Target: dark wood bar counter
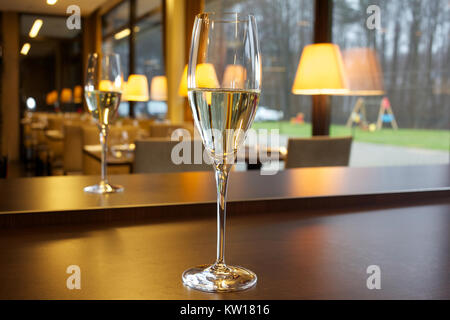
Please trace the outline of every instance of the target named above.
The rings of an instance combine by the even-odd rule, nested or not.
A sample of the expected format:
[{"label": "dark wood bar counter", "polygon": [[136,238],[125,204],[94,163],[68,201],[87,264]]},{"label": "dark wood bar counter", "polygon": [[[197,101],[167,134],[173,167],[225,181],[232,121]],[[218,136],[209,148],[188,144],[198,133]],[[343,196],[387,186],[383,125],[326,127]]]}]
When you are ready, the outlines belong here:
[{"label": "dark wood bar counter", "polygon": [[[212,262],[215,255],[216,220],[214,211],[215,189],[212,173],[188,173],[184,174],[113,176],[111,181],[125,185],[125,193],[105,196],[83,194],[82,187],[96,181],[98,177],[70,177],[6,180],[0,182],[2,229],[0,233],[0,299],[450,299],[450,293],[450,183],[449,166],[399,168],[330,168],[287,170],[275,176],[261,176],[256,172],[232,172],[229,193],[230,201],[227,228],[227,262],[240,264],[253,270],[259,277],[256,287],[240,293],[210,294],[190,290],[182,285],[181,274],[187,268],[197,264]],[[81,290],[68,290],[66,268],[77,264],[81,270]],[[381,290],[369,290],[366,285],[369,265],[378,265],[381,271]]]},{"label": "dark wood bar counter", "polygon": [[[209,215],[216,202],[216,194],[214,176],[212,172],[197,172],[177,174],[151,174],[119,175],[110,177],[111,182],[123,185],[125,189],[124,193],[102,196],[83,192],[83,187],[98,182],[98,176],[74,176],[31,178],[0,180],[0,227],[42,224],[70,223],[88,221],[133,220],[147,217],[194,216]],[[382,198],[383,204],[403,200],[407,201],[448,195],[450,188],[450,166],[435,166],[366,168],[348,168],[338,167],[282,170],[275,175],[261,175],[258,171],[232,172],[229,184],[228,200],[230,209],[246,212],[256,211],[279,210],[286,207],[298,208],[299,205],[324,209],[346,203],[352,205],[370,203]]]}]

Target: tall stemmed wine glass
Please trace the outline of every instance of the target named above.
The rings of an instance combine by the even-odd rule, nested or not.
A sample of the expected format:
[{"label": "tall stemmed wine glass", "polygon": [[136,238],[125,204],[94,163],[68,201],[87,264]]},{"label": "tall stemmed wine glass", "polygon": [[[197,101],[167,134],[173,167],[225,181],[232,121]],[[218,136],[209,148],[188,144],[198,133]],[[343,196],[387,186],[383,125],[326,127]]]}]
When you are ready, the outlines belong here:
[{"label": "tall stemmed wine glass", "polygon": [[244,142],[246,133],[253,121],[259,100],[261,84],[261,65],[256,22],[252,15],[243,15],[236,13],[203,13],[196,16],[193,31],[188,70],[188,96],[195,123],[201,135],[205,148],[213,159],[217,188],[217,260],[211,265],[202,265],[186,270],[182,276],[183,283],[191,288],[211,292],[223,292],[243,290],[251,287],[256,284],[257,278],[253,272],[242,267],[226,265],[225,260],[225,235],[227,183],[230,170],[236,159],[238,149]]},{"label": "tall stemmed wine glass", "polygon": [[119,192],[123,191],[123,187],[109,184],[107,176],[107,166],[106,159],[108,147],[107,141],[109,126],[115,119],[120,102],[122,90],[122,82],[119,56],[116,54],[105,54],[101,59],[99,54],[93,53],[88,56],[87,74],[85,85],[85,97],[88,109],[96,122],[100,132],[100,142],[102,147],[101,160],[101,181],[97,184],[83,188],[85,192],[101,194]]}]

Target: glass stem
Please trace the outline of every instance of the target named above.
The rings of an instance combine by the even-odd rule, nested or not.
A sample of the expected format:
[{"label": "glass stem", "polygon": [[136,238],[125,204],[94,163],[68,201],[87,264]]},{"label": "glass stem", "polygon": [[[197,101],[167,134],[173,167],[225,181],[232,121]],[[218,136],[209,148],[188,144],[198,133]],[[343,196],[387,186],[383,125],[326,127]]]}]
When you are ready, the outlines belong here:
[{"label": "glass stem", "polygon": [[108,148],[107,143],[108,127],[104,125],[100,127],[100,142],[102,147],[101,160],[101,183],[106,184],[108,183],[107,178],[107,162],[106,160]]},{"label": "glass stem", "polygon": [[227,189],[228,175],[232,165],[222,164],[215,164],[215,174],[217,189],[217,256],[216,261],[212,267],[216,269],[225,267],[225,235],[226,213],[226,199]]}]

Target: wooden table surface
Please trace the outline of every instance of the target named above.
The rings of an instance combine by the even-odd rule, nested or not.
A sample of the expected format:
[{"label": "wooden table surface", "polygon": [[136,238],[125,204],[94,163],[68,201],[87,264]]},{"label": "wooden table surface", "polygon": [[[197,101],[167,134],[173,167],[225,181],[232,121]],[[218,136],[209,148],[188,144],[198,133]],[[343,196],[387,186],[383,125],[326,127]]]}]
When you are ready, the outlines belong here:
[{"label": "wooden table surface", "polygon": [[[450,234],[450,203],[392,208],[377,207],[361,209],[356,207],[351,210],[331,210],[321,213],[308,211],[251,215],[232,215],[228,216],[226,259],[228,263],[242,265],[254,271],[259,278],[256,287],[241,293],[215,294],[198,292],[184,287],[181,282],[181,275],[184,270],[194,265],[212,262],[215,256],[215,217],[213,211],[209,218],[149,222],[145,224],[94,224],[51,226],[3,230],[0,234],[0,299],[450,299]],[[68,265],[78,265],[81,270],[81,290],[68,290],[66,286]],[[381,290],[369,290],[366,286],[368,275],[366,270],[372,264],[381,268]]]},{"label": "wooden table surface", "polygon": [[62,131],[63,130],[46,130],[45,132],[45,136],[49,139],[53,141],[63,141],[64,139],[64,135]]},{"label": "wooden table surface", "polygon": [[[257,172],[232,172],[229,189],[226,259],[228,263],[246,266],[259,276],[256,287],[244,292],[228,294],[208,294],[185,288],[180,281],[183,270],[198,264],[211,263],[215,256],[216,217],[214,208],[215,192],[213,173],[131,175],[112,177],[112,182],[125,185],[125,193],[103,196],[83,193],[82,187],[97,181],[98,177],[59,177],[0,180],[0,221],[2,226],[14,226],[0,230],[0,299],[450,299],[450,178],[448,166],[425,166],[421,167],[371,168],[322,168],[287,170],[272,176],[262,176]],[[81,290],[67,290],[67,269],[71,264],[81,267]],[[369,275],[366,271],[371,264],[381,268],[381,290],[369,290],[365,284]],[[102,219],[117,212],[123,215],[124,220]],[[145,219],[126,220],[131,216],[136,217],[137,210]],[[71,220],[58,219],[65,216],[78,218]],[[46,216],[40,223],[35,223],[42,215]]]}]

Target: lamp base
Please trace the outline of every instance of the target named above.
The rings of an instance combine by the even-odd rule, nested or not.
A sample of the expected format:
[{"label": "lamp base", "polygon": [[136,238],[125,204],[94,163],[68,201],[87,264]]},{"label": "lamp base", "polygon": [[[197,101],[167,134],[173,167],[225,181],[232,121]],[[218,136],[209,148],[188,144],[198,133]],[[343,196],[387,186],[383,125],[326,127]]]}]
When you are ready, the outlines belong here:
[{"label": "lamp base", "polygon": [[312,136],[329,136],[330,120],[331,111],[330,108],[330,97],[327,95],[313,95],[312,98]]}]

